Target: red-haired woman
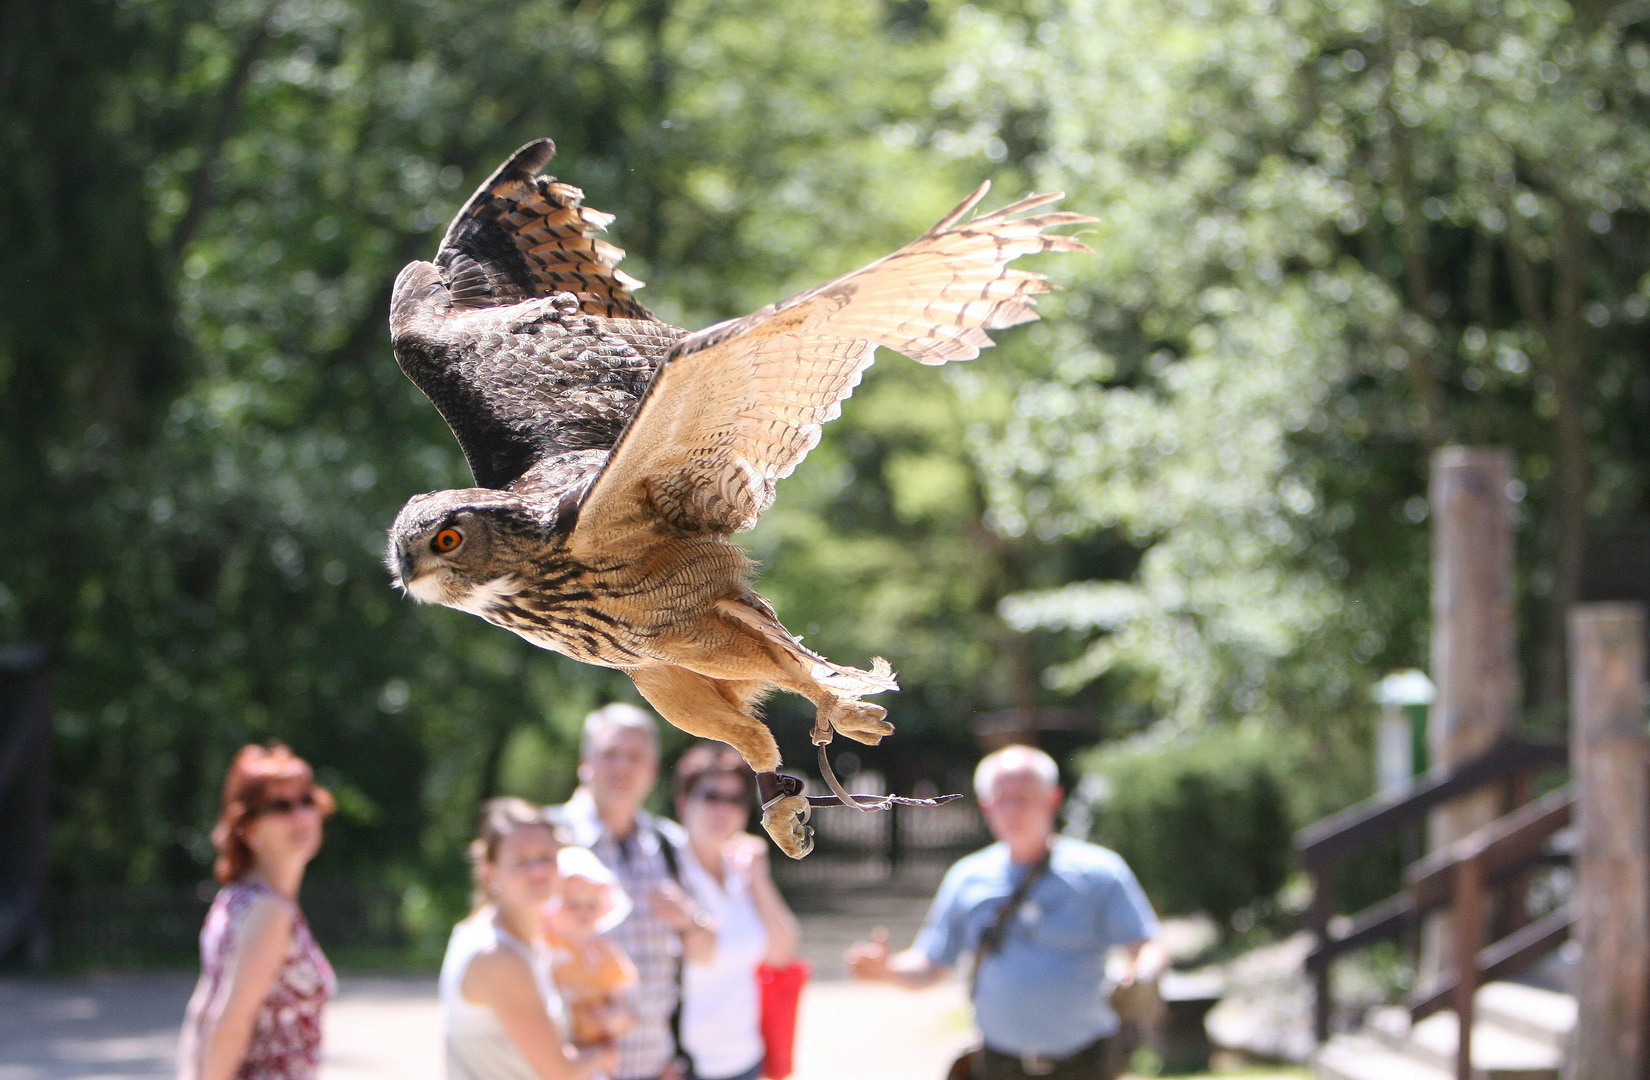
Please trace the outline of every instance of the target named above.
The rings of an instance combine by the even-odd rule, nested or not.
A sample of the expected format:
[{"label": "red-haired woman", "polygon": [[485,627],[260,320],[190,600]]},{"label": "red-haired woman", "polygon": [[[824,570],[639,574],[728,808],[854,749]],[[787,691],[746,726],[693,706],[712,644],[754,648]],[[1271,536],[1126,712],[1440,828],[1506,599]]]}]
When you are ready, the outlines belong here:
[{"label": "red-haired woman", "polygon": [[283,745],[245,746],[235,757],[225,783],[221,815],[211,837],[217,852],[214,874],[222,886],[209,911],[201,935],[202,975],[187,1010],[179,1054],[179,1080],[313,1080],[319,1068],[320,1012],[336,990],[333,972],[310,932],[296,900],[304,870],[321,846],[322,820],[335,806],[329,792],[315,784],[311,767]]}]

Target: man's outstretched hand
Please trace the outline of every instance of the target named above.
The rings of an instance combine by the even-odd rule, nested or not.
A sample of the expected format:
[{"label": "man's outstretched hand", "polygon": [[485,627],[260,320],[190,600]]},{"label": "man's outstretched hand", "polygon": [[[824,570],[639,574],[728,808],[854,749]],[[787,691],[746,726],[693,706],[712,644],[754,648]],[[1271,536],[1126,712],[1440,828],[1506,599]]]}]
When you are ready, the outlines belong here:
[{"label": "man's outstretched hand", "polygon": [[870,941],[858,942],[851,946],[845,956],[845,964],[850,975],[856,979],[886,981],[890,979],[888,937],[887,928],[879,927],[874,930]]},{"label": "man's outstretched hand", "polygon": [[933,964],[924,953],[914,948],[890,955],[888,944],[888,930],[880,927],[873,932],[871,940],[854,944],[845,955],[845,965],[852,976],[858,979],[888,982],[907,989],[919,990],[933,985],[947,976],[948,968]]}]

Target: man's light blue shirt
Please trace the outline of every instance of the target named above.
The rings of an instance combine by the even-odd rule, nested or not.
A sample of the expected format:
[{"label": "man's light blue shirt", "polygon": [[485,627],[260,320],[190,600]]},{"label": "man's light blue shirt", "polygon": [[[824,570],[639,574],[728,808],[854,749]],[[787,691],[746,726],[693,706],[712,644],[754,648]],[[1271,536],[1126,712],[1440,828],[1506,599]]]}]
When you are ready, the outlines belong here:
[{"label": "man's light blue shirt", "polygon": [[[1114,1033],[1120,1025],[1106,998],[1105,961],[1109,947],[1140,943],[1157,935],[1156,917],[1125,861],[1109,849],[1061,837],[1054,844],[1049,870],[1032,886],[1016,917],[1010,920],[1001,949],[979,968],[974,1004],[977,1022],[987,1046],[1011,1054],[1039,1053],[1058,1059]],[[914,947],[936,965],[954,968],[962,951],[971,951],[1029,868],[1011,862],[1006,844],[998,843],[960,860],[947,872]]]}]

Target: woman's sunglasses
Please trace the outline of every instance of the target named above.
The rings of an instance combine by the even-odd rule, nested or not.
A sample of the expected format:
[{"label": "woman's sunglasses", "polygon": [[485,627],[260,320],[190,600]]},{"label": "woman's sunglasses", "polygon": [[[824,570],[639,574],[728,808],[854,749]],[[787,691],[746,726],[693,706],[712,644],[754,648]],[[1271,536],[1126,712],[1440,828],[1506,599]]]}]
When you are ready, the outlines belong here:
[{"label": "woman's sunglasses", "polygon": [[694,794],[693,798],[708,804],[717,804],[735,807],[748,807],[749,801],[744,794],[734,794],[712,791],[701,791]]},{"label": "woman's sunglasses", "polygon": [[300,809],[312,809],[318,804],[314,791],[307,791],[294,799],[282,798],[271,799],[265,802],[252,813],[256,815],[274,815],[281,816],[290,814]]},{"label": "woman's sunglasses", "polygon": [[536,871],[556,868],[558,861],[557,856],[553,854],[522,858],[503,865],[505,870],[520,872]]}]

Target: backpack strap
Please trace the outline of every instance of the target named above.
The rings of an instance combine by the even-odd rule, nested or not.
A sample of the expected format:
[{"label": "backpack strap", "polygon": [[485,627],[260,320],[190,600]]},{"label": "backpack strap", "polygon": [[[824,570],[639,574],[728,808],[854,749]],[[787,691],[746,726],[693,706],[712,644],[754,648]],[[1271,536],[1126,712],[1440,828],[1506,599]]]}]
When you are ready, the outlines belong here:
[{"label": "backpack strap", "polygon": [[658,838],[660,846],[660,853],[666,865],[668,875],[678,886],[682,886],[682,880],[680,866],[680,854],[675,845],[668,836],[665,830],[660,828],[655,823],[653,830]]},{"label": "backpack strap", "polygon": [[[692,1060],[682,1043],[681,1026],[685,992],[685,958],[679,953],[676,959],[674,974],[677,991],[677,1000],[669,1021],[669,1029],[675,1050],[675,1057],[687,1063],[689,1075],[694,1073]],[[681,854],[665,831],[654,824],[652,828],[658,840],[660,854],[666,866],[668,876],[679,888],[686,892],[681,872]]]}]

